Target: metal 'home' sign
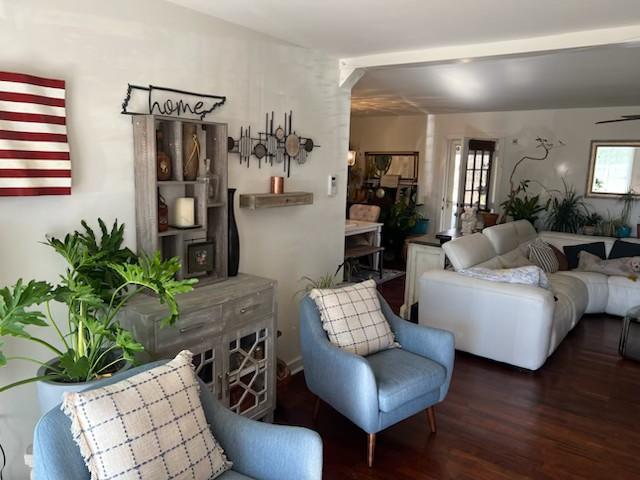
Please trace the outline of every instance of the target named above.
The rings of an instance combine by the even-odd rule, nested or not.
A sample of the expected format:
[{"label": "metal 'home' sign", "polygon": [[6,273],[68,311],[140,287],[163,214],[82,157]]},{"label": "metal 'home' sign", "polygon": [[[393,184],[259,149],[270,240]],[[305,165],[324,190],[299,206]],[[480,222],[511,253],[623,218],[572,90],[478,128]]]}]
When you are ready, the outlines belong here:
[{"label": "metal 'home' sign", "polygon": [[146,87],[138,85],[128,84],[126,96],[122,104],[122,114],[153,114],[167,116],[183,117],[192,115],[197,116],[202,120],[211,112],[226,102],[226,96],[196,93],[172,88],[150,85]]}]

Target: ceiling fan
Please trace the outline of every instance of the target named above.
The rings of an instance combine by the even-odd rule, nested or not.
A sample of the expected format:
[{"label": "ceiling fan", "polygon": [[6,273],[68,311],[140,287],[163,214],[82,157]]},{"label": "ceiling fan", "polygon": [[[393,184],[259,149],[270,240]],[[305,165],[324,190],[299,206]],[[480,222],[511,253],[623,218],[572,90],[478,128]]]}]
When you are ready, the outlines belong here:
[{"label": "ceiling fan", "polygon": [[595,122],[595,124],[613,123],[618,122],[623,122],[627,121],[640,120],[640,114],[635,114],[637,115],[621,115],[622,118],[610,120],[607,120]]}]

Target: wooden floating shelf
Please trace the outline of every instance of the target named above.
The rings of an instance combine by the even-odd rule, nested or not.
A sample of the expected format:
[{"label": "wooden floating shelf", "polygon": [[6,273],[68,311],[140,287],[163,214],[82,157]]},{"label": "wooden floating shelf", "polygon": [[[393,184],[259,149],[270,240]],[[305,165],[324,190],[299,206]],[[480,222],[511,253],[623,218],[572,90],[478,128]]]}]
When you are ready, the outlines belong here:
[{"label": "wooden floating shelf", "polygon": [[309,192],[291,192],[280,194],[264,193],[240,194],[239,204],[240,208],[258,209],[267,208],[291,206],[304,205],[308,205],[313,204],[313,193]]}]

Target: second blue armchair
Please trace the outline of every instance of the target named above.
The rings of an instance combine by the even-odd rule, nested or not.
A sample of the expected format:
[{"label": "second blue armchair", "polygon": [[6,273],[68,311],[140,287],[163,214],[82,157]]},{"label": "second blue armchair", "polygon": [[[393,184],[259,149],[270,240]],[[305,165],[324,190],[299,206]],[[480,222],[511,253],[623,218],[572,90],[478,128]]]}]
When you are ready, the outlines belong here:
[{"label": "second blue armchair", "polygon": [[[454,364],[454,337],[450,332],[414,324],[406,321],[395,315],[383,298],[379,296],[383,312],[402,348],[393,348],[363,357],[338,348],[330,342],[322,326],[319,311],[314,301],[308,297],[303,298],[301,307],[300,328],[305,380],[310,391],[348,418],[368,434],[368,465],[373,466],[376,433],[421,411],[427,409],[429,425],[432,432],[436,431],[435,414],[433,406],[444,399],[448,391]],[[318,402],[313,415],[317,415]]]}]

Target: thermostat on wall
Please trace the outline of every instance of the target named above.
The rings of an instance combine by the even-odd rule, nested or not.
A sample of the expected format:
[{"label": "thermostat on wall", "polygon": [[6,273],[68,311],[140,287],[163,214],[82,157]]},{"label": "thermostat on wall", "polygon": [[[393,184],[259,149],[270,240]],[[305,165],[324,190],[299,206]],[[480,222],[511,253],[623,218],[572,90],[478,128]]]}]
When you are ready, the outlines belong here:
[{"label": "thermostat on wall", "polygon": [[336,175],[329,175],[328,178],[328,190],[327,192],[328,196],[335,196],[337,193],[337,179]]}]

